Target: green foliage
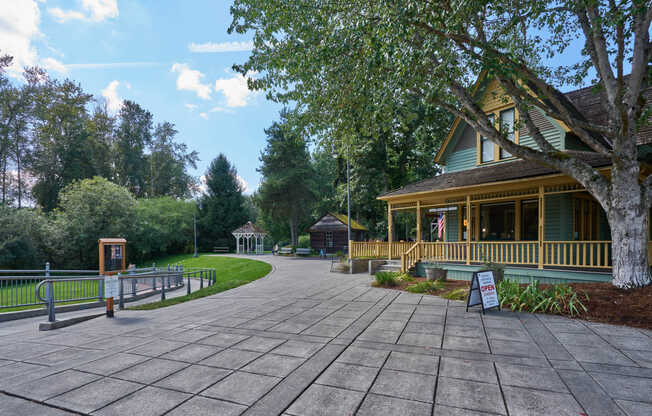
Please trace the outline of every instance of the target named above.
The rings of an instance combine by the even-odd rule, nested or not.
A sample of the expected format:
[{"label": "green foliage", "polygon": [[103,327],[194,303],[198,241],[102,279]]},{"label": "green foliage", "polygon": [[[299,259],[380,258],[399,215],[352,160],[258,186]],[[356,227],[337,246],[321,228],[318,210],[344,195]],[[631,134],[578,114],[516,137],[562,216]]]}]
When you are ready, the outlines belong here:
[{"label": "green foliage", "polygon": [[306,141],[295,124],[291,114],[285,110],[281,112],[281,121],[273,123],[265,132],[267,136],[267,145],[260,157],[261,165],[259,171],[263,177],[259,188],[257,200],[261,209],[270,219],[288,224],[290,229],[290,239],[293,246],[298,244],[299,223],[310,213],[309,209],[316,197],[313,180],[314,172],[311,164]]},{"label": "green foliage", "polygon": [[464,288],[459,288],[454,290],[453,290],[440,295],[442,297],[451,300],[466,300],[468,296],[469,290]]},{"label": "green foliage", "polygon": [[306,234],[302,234],[304,235],[300,235],[298,240],[298,244],[297,246],[301,248],[310,248],[310,235]]},{"label": "green foliage", "polygon": [[198,222],[199,227],[199,245],[203,251],[209,251],[216,246],[224,246],[235,249],[235,240],[231,233],[237,228],[245,224],[248,220],[242,189],[237,177],[237,171],[228,160],[224,154],[220,154],[211,163],[206,173],[206,193],[202,195],[200,201],[201,205]]},{"label": "green foliage", "polygon": [[393,287],[398,284],[397,280],[398,274],[394,272],[386,272],[380,271],[375,274],[375,279],[378,286],[386,286]]},{"label": "green foliage", "polygon": [[398,280],[404,282],[413,282],[415,279],[408,273],[399,273],[396,278]]},{"label": "green foliage", "polygon": [[144,259],[149,259],[172,253],[192,252],[193,248],[193,217],[197,211],[196,203],[177,199],[170,197],[139,199],[136,204],[135,214],[137,219],[135,228],[129,235],[128,253],[130,261],[138,262]]},{"label": "green foliage", "polygon": [[529,285],[522,285],[515,281],[506,279],[497,283],[497,289],[500,301],[501,307],[508,307],[514,310],[522,311],[547,313],[556,314],[566,314],[572,316],[580,315],[588,310],[581,300],[589,300],[586,294],[581,295],[576,292],[568,284],[557,284],[544,288],[541,287],[538,280],[534,280]]},{"label": "green foliage", "polygon": [[411,285],[406,288],[407,291],[413,293],[431,293],[439,291],[445,287],[442,282],[438,280],[434,281],[425,281],[421,282]]},{"label": "green foliage", "polygon": [[0,250],[0,269],[25,269],[43,265],[47,258],[47,250],[49,239],[49,226],[45,217],[36,209],[20,209],[4,208],[0,206]]},{"label": "green foliage", "polygon": [[100,177],[73,182],[61,192],[59,208],[55,209],[53,222],[54,238],[56,242],[53,267],[60,267],[60,259],[68,259],[63,262],[68,266],[84,268],[98,266],[98,258],[97,251],[98,239],[104,237],[124,237],[128,240],[135,227],[136,221],[136,201],[128,190]]}]

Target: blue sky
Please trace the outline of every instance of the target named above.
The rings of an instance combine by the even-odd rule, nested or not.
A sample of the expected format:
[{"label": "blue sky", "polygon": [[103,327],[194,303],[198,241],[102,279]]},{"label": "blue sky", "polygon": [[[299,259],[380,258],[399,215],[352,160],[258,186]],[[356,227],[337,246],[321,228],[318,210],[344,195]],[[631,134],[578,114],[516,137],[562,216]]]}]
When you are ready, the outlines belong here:
[{"label": "blue sky", "polygon": [[258,184],[261,176],[255,171],[259,164],[258,157],[265,144],[264,130],[278,117],[281,106],[265,100],[264,94],[247,91],[245,79],[231,70],[232,64],[244,62],[248,56],[251,38],[225,33],[231,21],[229,12],[230,0],[169,0],[0,0],[0,51],[15,56],[14,76],[24,64],[45,66],[52,76],[70,78],[80,83],[85,90],[99,97],[104,96],[110,108],[117,110],[122,99],[133,100],[153,113],[156,122],[171,121],[179,131],[178,139],[199,152],[200,160],[195,175],[201,176],[212,159],[222,152],[231,160],[246,183],[250,194]]}]

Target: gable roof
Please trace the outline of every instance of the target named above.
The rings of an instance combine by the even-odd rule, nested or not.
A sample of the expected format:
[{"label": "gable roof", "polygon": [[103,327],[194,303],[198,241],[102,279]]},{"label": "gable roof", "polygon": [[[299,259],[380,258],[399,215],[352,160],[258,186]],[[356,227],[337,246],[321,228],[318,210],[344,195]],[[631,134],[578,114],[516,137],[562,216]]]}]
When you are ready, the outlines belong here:
[{"label": "gable roof", "polygon": [[[390,199],[397,196],[421,192],[446,190],[446,189],[478,185],[517,179],[548,175],[558,173],[558,171],[548,166],[523,160],[518,160],[507,162],[439,175],[417,182],[409,184],[401,188],[380,195],[377,199]],[[573,151],[566,151],[565,153],[581,159],[594,167],[610,166],[612,160],[595,152]]]},{"label": "gable roof", "polygon": [[[604,102],[604,91],[596,92],[594,86],[590,86],[565,93],[555,90],[558,99],[568,110],[574,116],[580,119],[605,126],[607,125],[607,116],[602,106],[602,102]],[[461,117],[457,116],[451,127],[447,136],[435,157],[434,162],[439,163],[462,121]],[[637,145],[648,144],[652,143],[652,113],[649,118],[650,123],[639,131],[637,135]],[[476,95],[480,86],[486,79],[486,70],[480,73],[472,91],[472,96]],[[652,85],[646,89],[646,96],[648,103],[652,103]],[[605,138],[596,133],[594,136],[606,146],[611,147]]]},{"label": "gable roof", "polygon": [[265,231],[250,221],[247,222],[247,223],[233,231],[232,234],[251,234],[266,235]]},{"label": "gable roof", "polygon": [[[326,217],[328,216],[332,217],[338,221],[344,226],[348,227],[347,215],[343,214],[326,213],[316,221],[309,227],[309,232],[314,227]],[[351,219],[351,228],[354,230],[364,231],[368,231],[368,229],[353,219]]]}]

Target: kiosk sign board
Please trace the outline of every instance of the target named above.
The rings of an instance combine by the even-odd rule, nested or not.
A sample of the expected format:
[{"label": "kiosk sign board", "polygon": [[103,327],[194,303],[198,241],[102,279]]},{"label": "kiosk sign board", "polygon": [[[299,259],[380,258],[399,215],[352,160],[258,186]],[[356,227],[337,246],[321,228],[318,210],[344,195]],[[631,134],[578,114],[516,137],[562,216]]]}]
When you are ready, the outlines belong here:
[{"label": "kiosk sign board", "polygon": [[116,275],[108,275],[104,277],[105,294],[105,298],[115,298],[119,297],[119,277]]},{"label": "kiosk sign board", "polygon": [[470,306],[481,305],[484,314],[485,310],[497,307],[500,309],[500,304],[497,292],[493,271],[487,270],[483,271],[474,272],[467,302],[467,311]]}]

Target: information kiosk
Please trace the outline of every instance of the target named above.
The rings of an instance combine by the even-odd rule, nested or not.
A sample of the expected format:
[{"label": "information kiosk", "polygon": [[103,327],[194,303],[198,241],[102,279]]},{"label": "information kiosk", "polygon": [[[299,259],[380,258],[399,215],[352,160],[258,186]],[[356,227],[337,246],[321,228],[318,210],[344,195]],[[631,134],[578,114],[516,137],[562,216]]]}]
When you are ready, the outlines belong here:
[{"label": "information kiosk", "polygon": [[104,296],[106,300],[106,313],[107,317],[114,317],[114,297],[119,296],[119,282],[117,274],[126,270],[126,239],[122,238],[102,238],[98,240],[99,244],[99,267],[100,275],[104,275]]}]

